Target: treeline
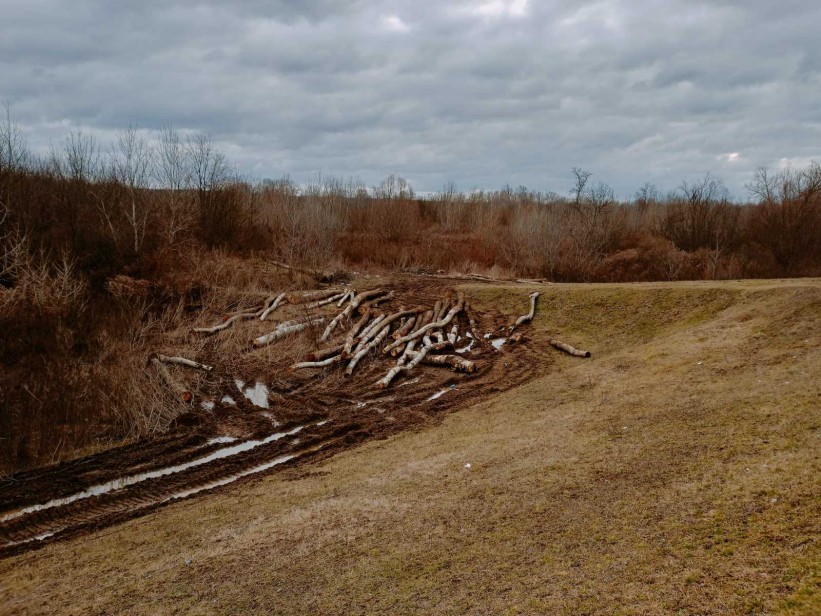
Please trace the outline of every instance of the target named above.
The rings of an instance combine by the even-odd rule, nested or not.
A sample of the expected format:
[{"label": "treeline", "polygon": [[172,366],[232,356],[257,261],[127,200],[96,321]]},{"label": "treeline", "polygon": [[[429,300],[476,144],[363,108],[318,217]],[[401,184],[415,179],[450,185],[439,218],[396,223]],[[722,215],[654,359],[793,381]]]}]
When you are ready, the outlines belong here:
[{"label": "treeline", "polygon": [[574,168],[567,196],[506,187],[496,191],[459,192],[451,184],[432,197],[419,198],[404,179],[392,175],[374,187],[326,176],[301,186],[289,180],[250,182],[239,175],[210,137],[165,129],[149,137],[133,128],[121,131],[109,145],[81,133],[70,134],[45,157],[32,156],[19,129],[5,113],[0,128],[0,472],[55,460],[98,442],[163,431],[182,410],[145,369],[145,360],[162,342],[163,333],[180,326],[189,312],[225,305],[243,293],[271,292],[270,262],[277,260],[318,272],[362,270],[470,272],[501,277],[537,277],[560,281],[632,281],[821,275],[821,167],[758,173],[749,187],[749,204],[734,203],[719,179],[709,175],[663,196],[651,185],[644,185],[629,203],[617,200],[611,187],[594,181],[589,172]]}]

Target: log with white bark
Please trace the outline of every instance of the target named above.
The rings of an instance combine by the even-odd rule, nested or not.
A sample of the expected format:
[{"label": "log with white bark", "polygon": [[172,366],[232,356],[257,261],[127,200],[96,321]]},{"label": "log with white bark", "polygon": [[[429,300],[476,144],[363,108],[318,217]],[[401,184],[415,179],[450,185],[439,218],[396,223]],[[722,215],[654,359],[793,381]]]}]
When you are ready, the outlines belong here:
[{"label": "log with white bark", "polygon": [[390,330],[390,323],[383,323],[376,335],[371,342],[361,348],[351,359],[345,371],[346,376],[350,376],[358,363],[370,350],[379,346],[387,336]]},{"label": "log with white bark", "polygon": [[280,295],[276,296],[272,302],[263,310],[259,316],[261,321],[265,321],[267,317],[283,303],[286,298],[287,294],[282,292]]},{"label": "log with white bark", "polygon": [[254,339],[251,344],[255,349],[266,346],[286,336],[302,331],[315,324],[321,323],[325,321],[325,317],[314,317],[314,318],[300,321],[295,323],[291,322],[284,323],[277,327],[274,331]]},{"label": "log with white bark", "polygon": [[414,350],[418,340],[410,340],[407,344],[403,352],[397,361],[397,366],[401,366],[405,364],[410,357],[410,353]]},{"label": "log with white bark", "polygon": [[[425,326],[432,321],[433,315],[433,310],[429,310],[420,316],[419,316],[414,329],[398,337],[394,336],[394,339],[398,341],[399,339],[409,335]],[[391,356],[396,357],[402,352],[400,343],[400,345],[390,350]]]},{"label": "log with white bark", "polygon": [[[445,366],[450,367],[455,371],[459,372],[472,373],[477,369],[475,363],[471,361],[456,355],[431,355],[429,350],[421,362],[428,365]],[[416,357],[416,353],[412,352],[408,355],[412,358]]]},{"label": "log with white bark", "polygon": [[358,313],[362,314],[369,308],[375,307],[379,304],[392,299],[395,297],[395,293],[392,291],[388,293],[375,298],[369,301],[364,303],[358,307]]},{"label": "log with white bark", "polygon": [[326,367],[339,362],[343,359],[341,355],[337,355],[318,361],[309,361],[297,363],[291,366],[290,370],[293,370],[309,368]]},{"label": "log with white bark", "polygon": [[332,289],[324,289],[289,293],[287,296],[288,303],[296,305],[325,299],[329,297],[343,293],[343,289],[334,288]]},{"label": "log with white bark", "polygon": [[151,362],[156,368],[161,377],[169,388],[179,397],[186,402],[190,402],[192,398],[192,392],[181,383],[172,377],[167,367],[157,358],[152,358]]},{"label": "log with white bark", "polygon": [[526,314],[519,317],[511,328],[511,332],[517,327],[525,323],[532,321],[535,315],[536,303],[538,298],[540,294],[539,292],[534,292],[530,294],[530,311]]},{"label": "log with white bark", "polygon": [[447,335],[447,340],[452,344],[450,345],[455,345],[457,341],[458,337],[458,333],[459,327],[458,323],[453,325],[450,331]]},{"label": "log with white bark", "polygon": [[175,356],[168,356],[158,353],[157,358],[160,362],[181,365],[209,372],[213,370],[213,366],[197,362],[183,357]]},{"label": "log with white bark", "polygon": [[354,325],[349,332],[343,345],[342,354],[346,357],[350,355],[356,337],[363,328],[370,318],[370,310],[368,310]]},{"label": "log with white bark", "polygon": [[308,309],[313,309],[338,301],[346,295],[345,293],[340,293],[327,298],[310,303],[305,307]]},{"label": "log with white bark", "polygon": [[341,307],[345,302],[354,297],[355,293],[355,291],[353,290],[349,290],[339,301],[337,304],[337,307]]},{"label": "log with white bark", "polygon": [[388,387],[390,383],[396,376],[402,372],[410,371],[423,361],[425,357],[429,352],[431,348],[426,346],[416,353],[409,363],[402,365],[398,365],[391,369],[386,376],[379,380],[376,384],[379,387],[383,389]]},{"label": "log with white bark", "polygon": [[414,325],[416,321],[417,317],[410,317],[407,321],[396,330],[391,336],[394,339],[399,339],[404,335],[410,332]]},{"label": "log with white bark", "polygon": [[303,358],[303,362],[315,362],[323,360],[341,353],[343,349],[343,345],[335,345],[337,346],[316,350],[306,354]]},{"label": "log with white bark", "polygon": [[196,333],[213,334],[231,327],[235,322],[257,318],[255,313],[244,313],[235,315],[226,320],[222,323],[209,328],[193,328],[192,331]]},{"label": "log with white bark", "polygon": [[408,340],[419,338],[423,336],[429,331],[446,327],[462,309],[464,304],[464,296],[460,293],[456,303],[448,312],[446,316],[441,320],[432,322],[401,338],[386,347],[383,352],[388,353],[394,349],[404,345]]},{"label": "log with white bark", "polygon": [[552,338],[549,342],[550,345],[560,350],[573,356],[587,358],[591,357],[591,352],[577,349],[570,345],[561,341]]},{"label": "log with white bark", "polygon": [[361,303],[372,297],[384,294],[384,290],[380,289],[364,292],[355,295],[350,302],[328,325],[319,340],[324,341],[328,339],[341,321],[353,313],[359,307]]}]

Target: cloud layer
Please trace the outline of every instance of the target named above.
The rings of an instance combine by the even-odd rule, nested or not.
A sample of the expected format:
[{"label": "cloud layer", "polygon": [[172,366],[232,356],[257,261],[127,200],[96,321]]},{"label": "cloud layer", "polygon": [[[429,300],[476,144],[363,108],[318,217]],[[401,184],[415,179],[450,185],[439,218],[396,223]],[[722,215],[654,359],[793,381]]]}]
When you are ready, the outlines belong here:
[{"label": "cloud layer", "polygon": [[566,193],[572,166],[583,166],[627,196],[646,180],[673,189],[684,179],[713,170],[737,195],[757,165],[778,166],[821,158],[821,44],[817,36],[821,5],[813,0],[763,1],[626,0],[597,2],[500,0],[450,2],[317,0],[301,1],[118,1],[0,0],[0,101],[7,101],[35,149],[45,149],[68,131],[80,129],[105,137],[129,123],[148,130],[167,125],[212,133],[240,169],[256,177],[290,176],[301,182],[318,172],[357,177],[371,185],[393,171],[407,177],[418,191],[434,191],[451,179],[461,188],[497,188],[505,183]]}]

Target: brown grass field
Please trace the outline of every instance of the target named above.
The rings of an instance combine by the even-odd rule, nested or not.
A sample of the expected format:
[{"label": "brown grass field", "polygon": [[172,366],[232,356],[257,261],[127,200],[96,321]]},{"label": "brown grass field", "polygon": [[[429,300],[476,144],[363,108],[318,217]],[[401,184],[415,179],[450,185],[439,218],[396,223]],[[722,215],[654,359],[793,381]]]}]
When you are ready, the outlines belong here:
[{"label": "brown grass field", "polygon": [[[779,281],[536,285],[463,285],[477,310],[520,314],[525,294],[536,287],[543,293],[536,316],[527,331],[536,377],[510,390],[480,392],[453,412],[376,440],[160,508],[147,515],[0,560],[0,614],[821,614],[821,279]],[[545,343],[553,335],[593,352],[592,360],[552,353]],[[502,367],[515,367],[516,344],[501,349]]]}]

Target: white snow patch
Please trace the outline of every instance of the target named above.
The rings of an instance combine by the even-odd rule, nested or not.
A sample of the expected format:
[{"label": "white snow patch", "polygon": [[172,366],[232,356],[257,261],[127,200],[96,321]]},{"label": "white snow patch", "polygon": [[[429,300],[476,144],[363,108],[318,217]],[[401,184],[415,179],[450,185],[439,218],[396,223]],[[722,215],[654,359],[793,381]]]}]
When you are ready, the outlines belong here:
[{"label": "white snow patch", "polygon": [[237,405],[234,399],[230,396],[225,395],[221,400],[222,403],[228,404],[233,406]]},{"label": "white snow patch", "polygon": [[499,338],[494,340],[493,341],[492,339],[491,344],[496,350],[500,350],[501,348],[505,343],[507,339],[505,338]]},{"label": "white snow patch", "polygon": [[435,393],[425,400],[429,401],[437,399],[449,391],[449,389],[445,389]]},{"label": "white snow patch", "polygon": [[235,437],[227,436],[220,436],[209,439],[206,443],[206,446],[217,444],[225,444],[234,442],[237,440]]},{"label": "white snow patch", "polygon": [[256,406],[262,408],[269,408],[268,396],[269,390],[266,384],[256,381],[253,387],[244,387],[245,383],[241,379],[236,379],[235,382],[240,392],[250,401]]},{"label": "white snow patch", "polygon": [[290,431],[273,434],[263,439],[246,441],[233,446],[220,449],[206,456],[181,464],[117,479],[93,486],[83,491],[67,497],[55,499],[42,504],[33,505],[8,514],[0,518],[0,523],[26,514],[42,510],[65,505],[79,500],[112,492],[140,482],[176,473],[220,459],[235,455],[298,433],[302,430],[304,426],[298,426]]},{"label": "white snow patch", "polygon": [[215,402],[208,400],[210,401],[202,401],[200,404],[201,407],[206,410],[213,410],[215,406]]}]

